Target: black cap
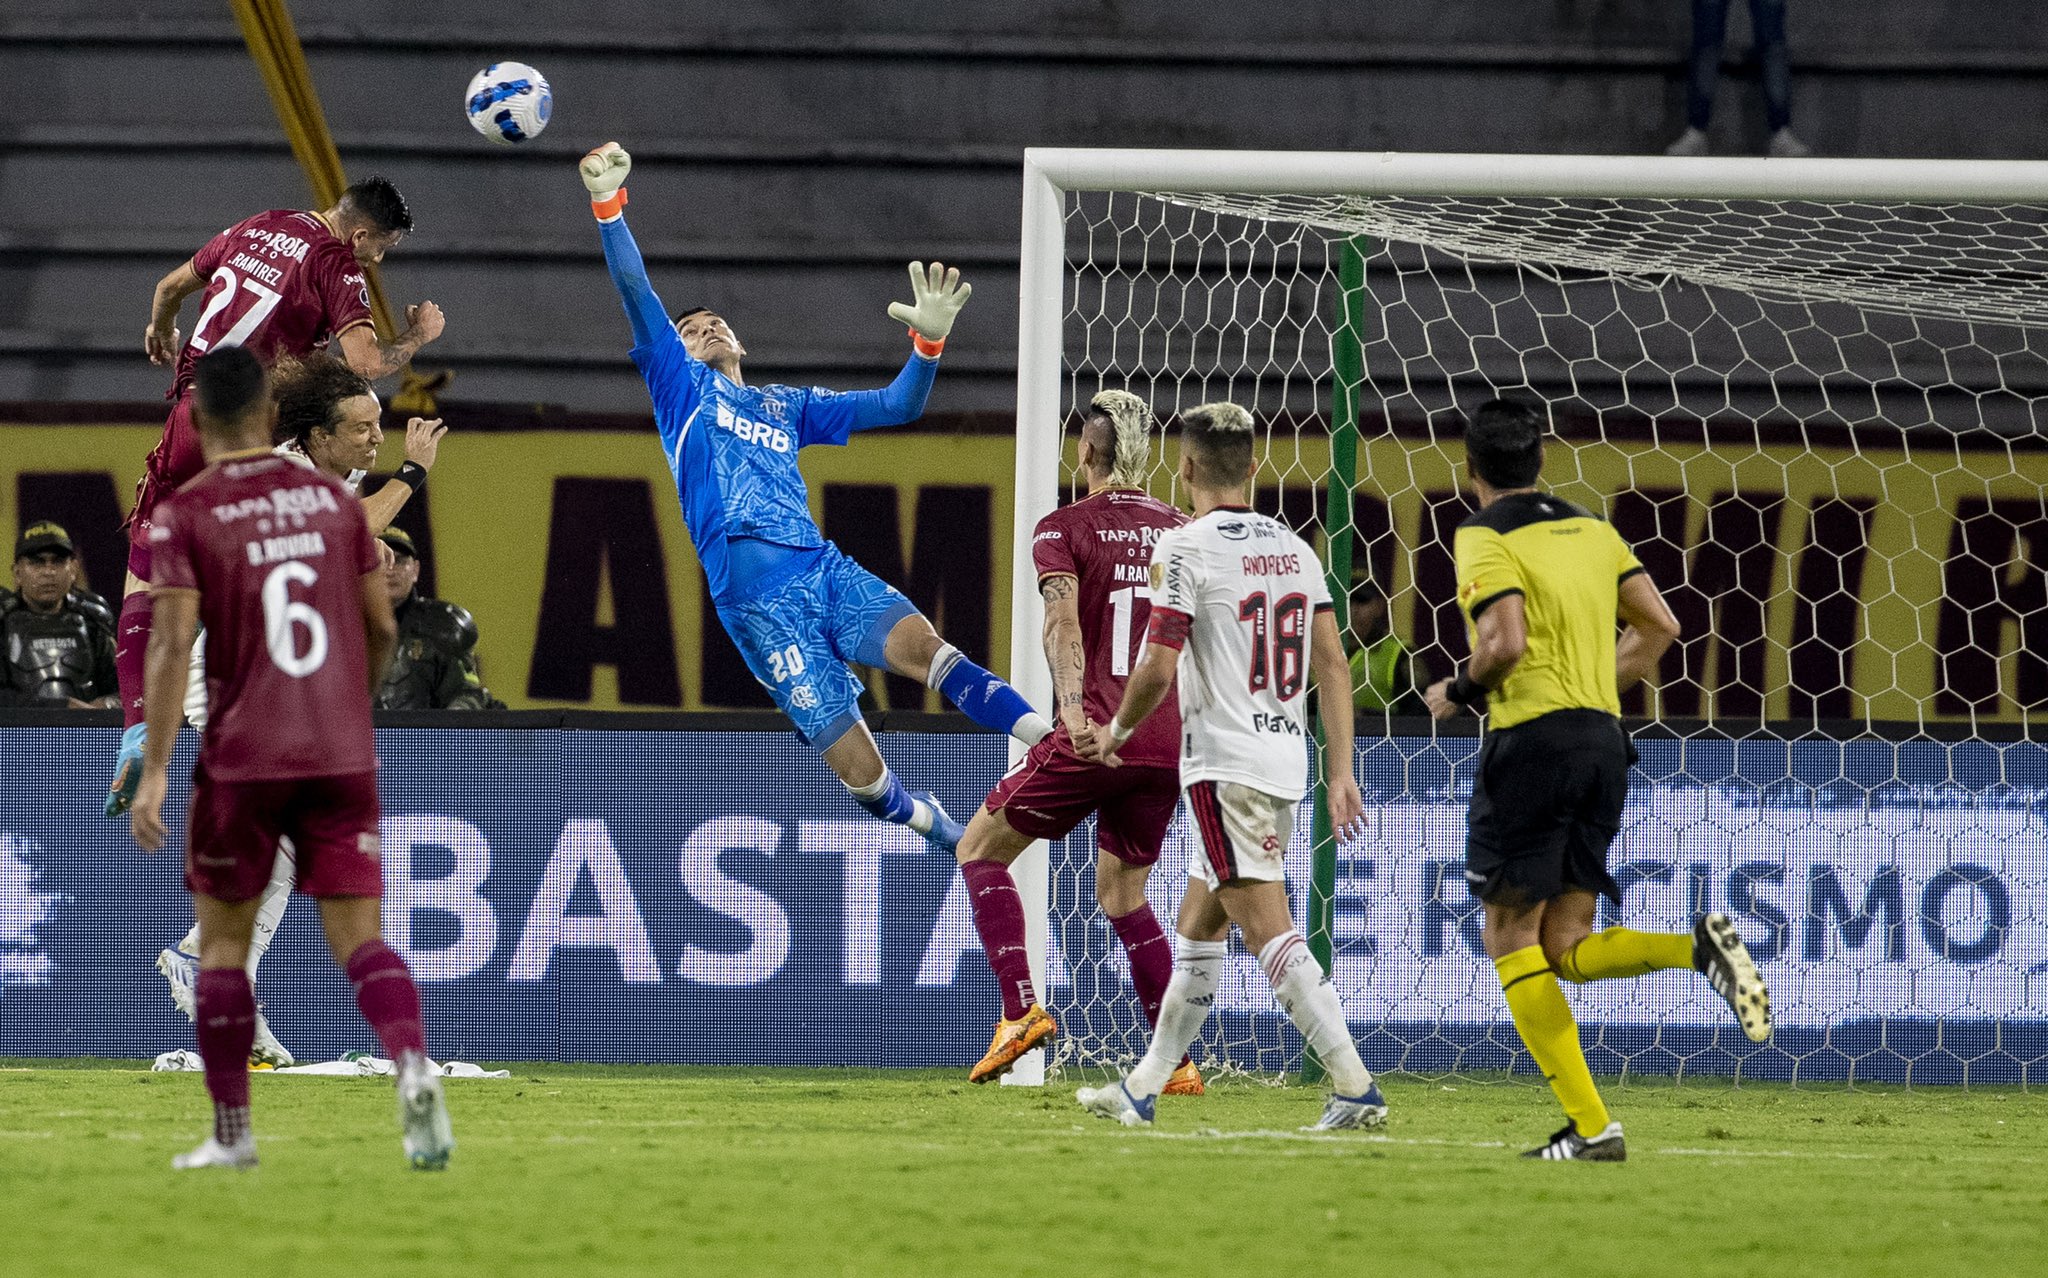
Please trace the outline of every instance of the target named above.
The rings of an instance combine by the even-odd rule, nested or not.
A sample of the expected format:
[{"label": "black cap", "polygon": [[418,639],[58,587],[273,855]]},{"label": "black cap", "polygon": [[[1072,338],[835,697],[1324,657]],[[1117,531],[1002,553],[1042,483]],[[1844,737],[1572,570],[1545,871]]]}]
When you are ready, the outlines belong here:
[{"label": "black cap", "polygon": [[26,526],[22,531],[16,545],[15,556],[17,560],[51,550],[61,551],[66,557],[76,557],[74,544],[63,527],[51,521],[43,521]]},{"label": "black cap", "polygon": [[416,559],[420,558],[411,536],[403,529],[394,525],[387,528],[379,534],[379,538],[396,552]]}]

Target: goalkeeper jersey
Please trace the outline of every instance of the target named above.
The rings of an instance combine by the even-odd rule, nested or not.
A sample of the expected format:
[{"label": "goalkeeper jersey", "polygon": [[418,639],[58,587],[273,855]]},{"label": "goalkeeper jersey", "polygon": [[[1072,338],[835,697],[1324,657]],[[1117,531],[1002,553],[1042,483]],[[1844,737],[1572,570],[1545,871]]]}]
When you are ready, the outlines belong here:
[{"label": "goalkeeper jersey", "polygon": [[674,332],[631,351],[652,394],[657,428],[682,504],[682,511],[715,600],[750,597],[757,583],[737,579],[727,553],[728,539],[748,537],[802,550],[825,544],[809,508],[807,485],[796,462],[798,449],[813,444],[845,445],[855,424],[852,396],[817,388],[741,385],[690,356]]}]

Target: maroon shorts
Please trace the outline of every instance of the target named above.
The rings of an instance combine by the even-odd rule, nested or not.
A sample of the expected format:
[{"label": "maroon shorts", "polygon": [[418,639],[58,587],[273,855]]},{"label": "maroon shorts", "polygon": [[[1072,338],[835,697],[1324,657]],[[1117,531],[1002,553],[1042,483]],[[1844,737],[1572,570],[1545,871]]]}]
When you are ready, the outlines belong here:
[{"label": "maroon shorts", "polygon": [[1002,814],[1012,828],[1034,839],[1064,838],[1090,814],[1096,814],[1098,848],[1133,866],[1154,865],[1179,798],[1178,767],[1130,764],[1113,768],[1085,761],[1074,754],[1064,725],[1037,743],[1001,780],[985,801],[988,811]]},{"label": "maroon shorts", "polygon": [[138,484],[136,499],[125,524],[130,542],[128,568],[140,581],[149,582],[152,559],[149,535],[154,507],[199,473],[205,465],[192,408],[192,398],[189,391],[173,404],[161,438],[147,459],[144,475]]},{"label": "maroon shorts", "polygon": [[296,852],[297,889],[315,898],[341,896],[380,897],[384,891],[379,838],[380,809],[375,771],[289,780],[222,782],[210,780],[201,766],[195,773],[188,828],[184,878],[189,891],[229,902],[245,901],[260,894],[272,875],[280,837],[290,837]]}]

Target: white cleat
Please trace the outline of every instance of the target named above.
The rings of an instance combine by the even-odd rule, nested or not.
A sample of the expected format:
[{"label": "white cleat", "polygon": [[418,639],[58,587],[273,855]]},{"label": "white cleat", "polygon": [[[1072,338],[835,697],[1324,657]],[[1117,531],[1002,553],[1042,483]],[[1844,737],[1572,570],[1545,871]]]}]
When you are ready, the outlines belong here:
[{"label": "white cleat", "polygon": [[197,959],[176,948],[165,948],[157,956],[156,967],[167,983],[170,995],[177,1008],[189,1021],[196,1019],[196,981],[198,966]]},{"label": "white cleat", "polygon": [[255,1022],[255,1034],[250,1053],[251,1065],[277,1069],[287,1068],[295,1064],[295,1059],[276,1037],[269,1026],[263,1013],[259,1008]]},{"label": "white cleat", "polygon": [[172,1163],[174,1170],[190,1170],[220,1167],[238,1170],[253,1170],[258,1164],[257,1150],[253,1139],[232,1146],[224,1145],[210,1135],[204,1142],[190,1152],[174,1156]]},{"label": "white cleat", "polygon": [[1328,1098],[1324,1112],[1318,1122],[1303,1130],[1312,1131],[1329,1131],[1379,1128],[1384,1125],[1388,1114],[1388,1107],[1380,1090],[1374,1081],[1362,1096],[1347,1097],[1333,1093]]},{"label": "white cleat", "polygon": [[1676,157],[1701,157],[1710,154],[1710,138],[1704,131],[1695,127],[1688,127],[1678,138],[1665,148],[1665,155]]},{"label": "white cleat", "polygon": [[404,1148],[411,1167],[422,1170],[445,1170],[455,1144],[440,1077],[424,1058],[409,1055],[399,1066],[397,1090]]},{"label": "white cleat", "polygon": [[1123,1080],[1119,1079],[1115,1083],[1099,1088],[1082,1088],[1076,1091],[1076,1100],[1086,1111],[1098,1117],[1118,1122],[1127,1127],[1139,1127],[1153,1125],[1155,1098],[1140,1100],[1129,1092]]}]

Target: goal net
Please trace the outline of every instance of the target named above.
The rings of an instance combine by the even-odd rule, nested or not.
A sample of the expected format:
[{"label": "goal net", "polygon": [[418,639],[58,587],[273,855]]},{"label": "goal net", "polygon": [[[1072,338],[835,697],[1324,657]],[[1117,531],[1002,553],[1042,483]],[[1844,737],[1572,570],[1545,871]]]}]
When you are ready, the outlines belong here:
[{"label": "goal net", "polygon": [[[1773,987],[1778,1030],[1770,1045],[1749,1045],[1704,981],[1684,971],[1569,988],[1596,1072],[1924,1081],[2028,1081],[2048,1069],[2048,760],[2038,732],[2048,705],[2048,420],[2048,165],[1036,151],[1027,156],[1013,673],[1043,703],[1045,677],[1028,545],[1031,520],[1077,493],[1072,428],[1099,388],[1133,389],[1166,421],[1198,403],[1228,398],[1252,410],[1266,436],[1255,499],[1319,545],[1370,688],[1357,723],[1371,834],[1351,848],[1316,840],[1305,804],[1289,868],[1299,918],[1315,926],[1369,1066],[1436,1073],[1527,1067],[1479,939],[1461,862],[1477,721],[1436,728],[1420,716],[1415,685],[1449,674],[1468,652],[1455,597],[1451,531],[1474,508],[1462,489],[1462,414],[1496,393],[1532,394],[1554,417],[1545,483],[1616,524],[1672,602],[1686,635],[1626,706],[1641,757],[1612,865],[1625,895],[1599,922],[1676,931],[1705,909],[1731,913]],[[1048,848],[1044,981],[1063,1029],[1054,1066],[1109,1069],[1135,1060],[1148,1036],[1117,940],[1093,902],[1093,830]],[[1300,1042],[1236,941],[1198,1060],[1274,1077],[1301,1065]],[[1169,928],[1185,882],[1188,829],[1180,820],[1152,882],[1152,906]],[[1170,432],[1153,490],[1174,499]]]}]

